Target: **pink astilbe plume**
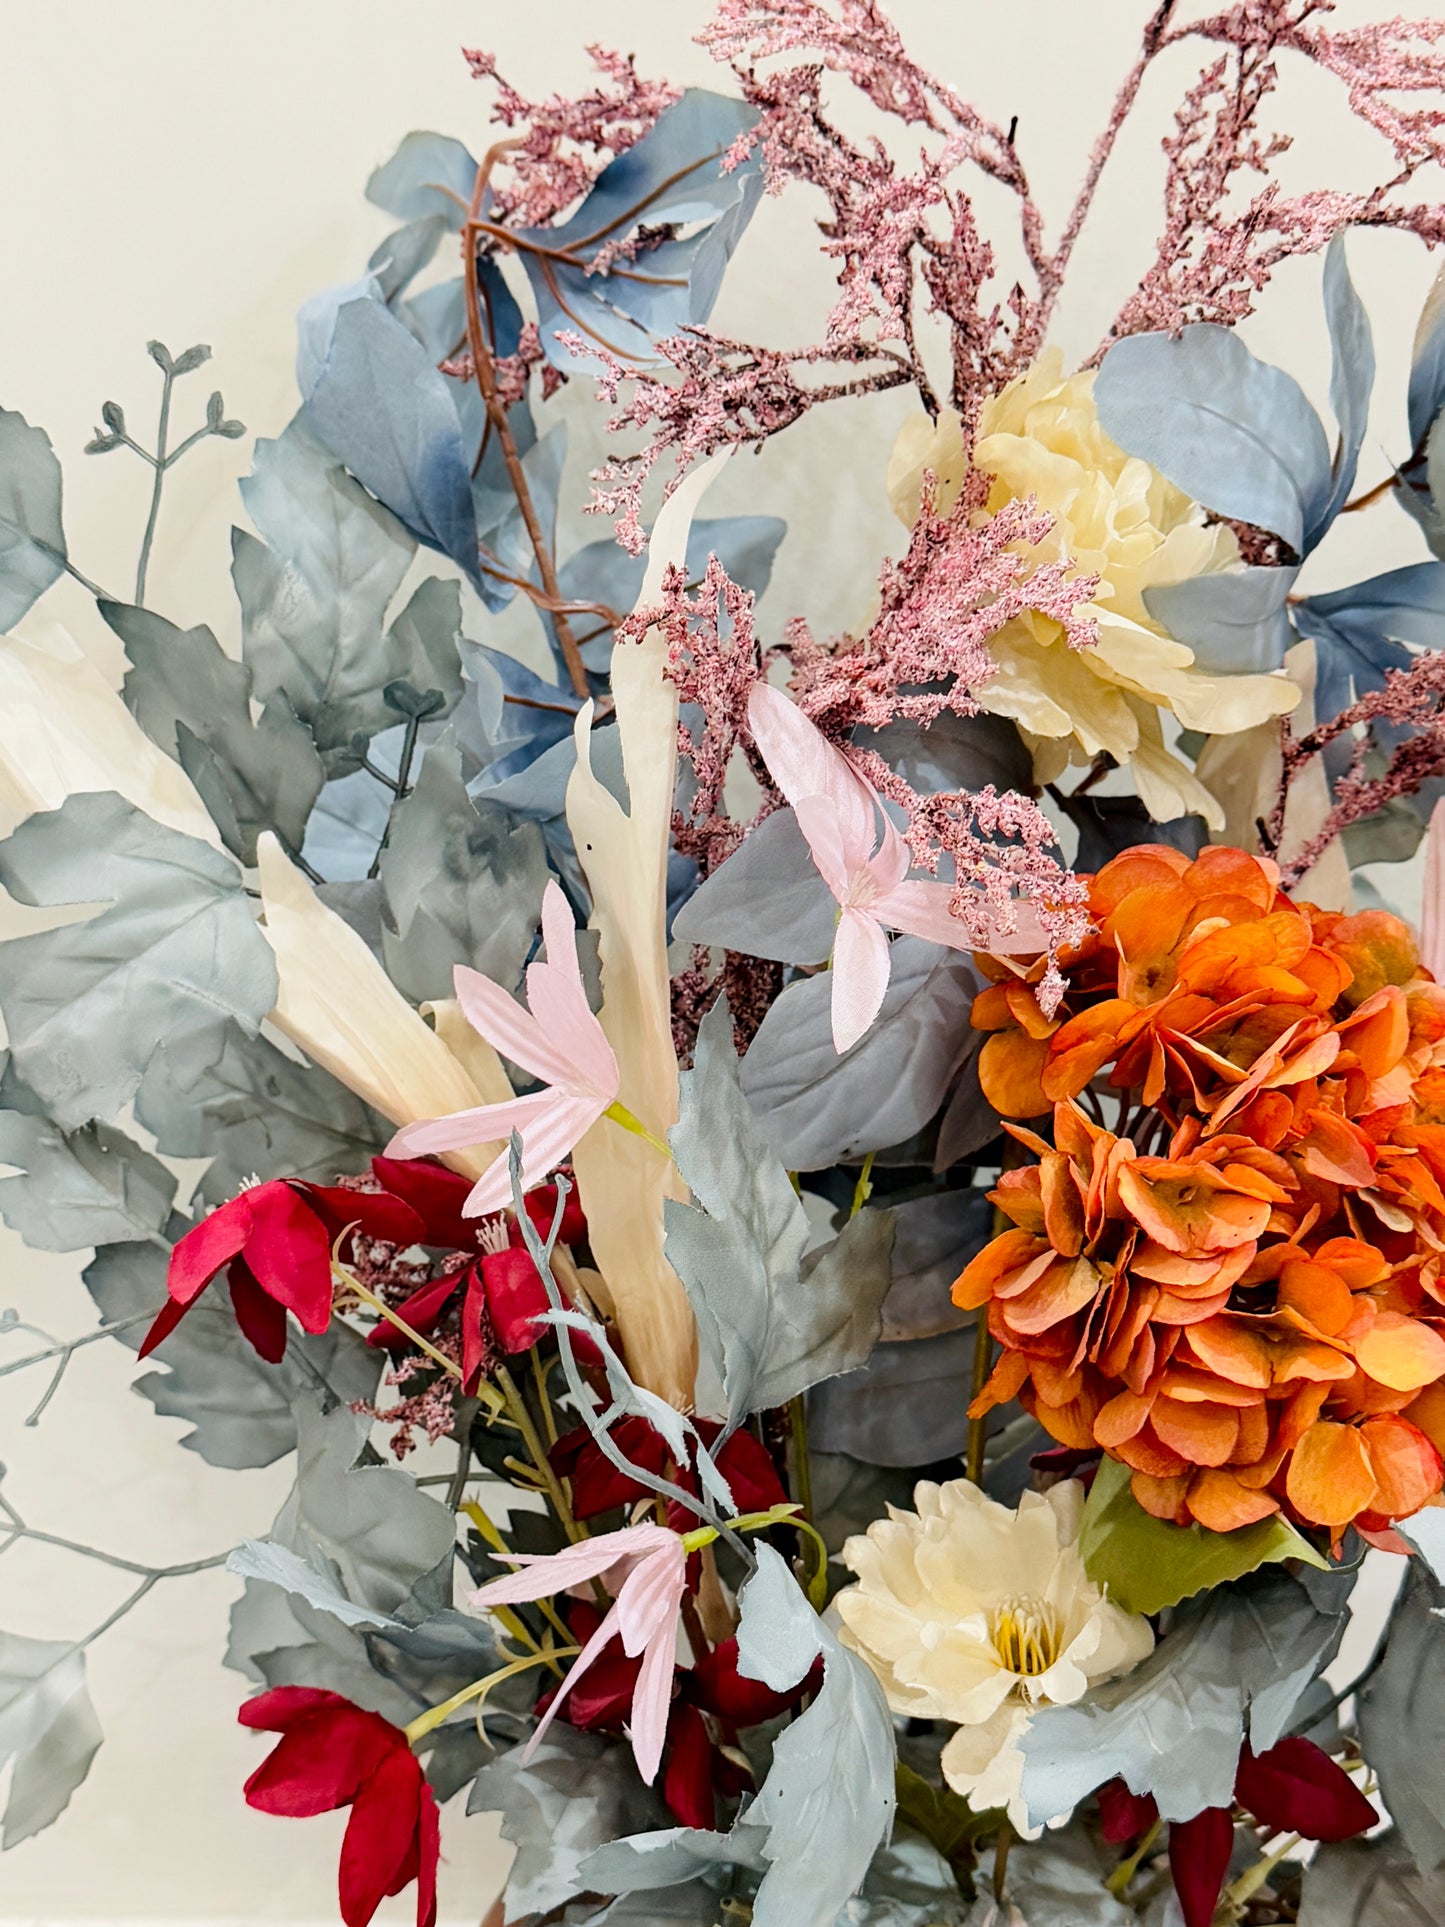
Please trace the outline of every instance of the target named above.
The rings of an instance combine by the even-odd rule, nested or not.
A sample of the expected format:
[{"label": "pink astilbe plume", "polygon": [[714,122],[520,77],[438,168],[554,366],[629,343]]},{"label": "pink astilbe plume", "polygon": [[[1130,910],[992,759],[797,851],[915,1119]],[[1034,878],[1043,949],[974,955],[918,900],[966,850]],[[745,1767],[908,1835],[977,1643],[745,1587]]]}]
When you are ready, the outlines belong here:
[{"label": "pink astilbe plume", "polygon": [[516,227],[544,226],[579,201],[610,160],[634,145],[682,91],[668,82],[644,80],[637,74],[634,59],[593,45],[586,49],[604,83],[589,93],[575,98],[554,94],[541,101],[529,101],[498,73],[494,55],[480,50],[463,50],[474,78],[493,81],[497,94],[492,118],[504,127],[524,129],[506,154],[507,176],[492,183],[489,218]]},{"label": "pink astilbe plume", "polygon": [[929,724],[947,710],[967,716],[980,707],[972,694],[996,672],[987,641],[1015,618],[1034,611],[1060,623],[1073,647],[1089,646],[1098,633],[1086,607],[1098,583],[1066,561],[1033,565],[1017,548],[1042,543],[1053,521],[1031,498],[1013,500],[986,518],[970,508],[966,491],[948,514],[935,514],[927,491],[904,558],[884,564],[880,577],[880,611],[865,637],[821,647],[799,621],[790,626],[795,695],[806,714],[833,733],[857,726],[877,727],[898,717]]},{"label": "pink astilbe plume", "polygon": [[[1279,792],[1271,818],[1259,826],[1265,854],[1276,854],[1283,835],[1288,794],[1306,764],[1340,738],[1354,737],[1354,753],[1350,767],[1334,786],[1332,807],[1317,834],[1282,867],[1282,885],[1293,888],[1346,828],[1369,817],[1397,798],[1412,796],[1429,780],[1445,775],[1445,651],[1421,652],[1408,666],[1387,671],[1383,687],[1367,691],[1334,718],[1297,738],[1284,734]],[[1380,757],[1368,729],[1378,722],[1411,732],[1391,750],[1382,772],[1378,768]]]}]

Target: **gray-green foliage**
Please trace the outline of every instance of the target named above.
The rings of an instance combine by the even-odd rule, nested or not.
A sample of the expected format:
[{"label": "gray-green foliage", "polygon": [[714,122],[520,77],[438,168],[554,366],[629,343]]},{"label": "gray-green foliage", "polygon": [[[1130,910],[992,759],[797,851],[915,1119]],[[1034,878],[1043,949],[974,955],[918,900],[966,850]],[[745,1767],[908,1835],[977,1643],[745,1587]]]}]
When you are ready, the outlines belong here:
[{"label": "gray-green foliage", "polygon": [[243,875],[232,859],[204,842],[161,825],[113,793],[72,795],[58,810],[33,815],[0,844],[0,882],[21,902],[46,906],[102,904],[91,917],[6,943],[0,951],[0,996],[16,1068],[67,1130],[96,1117],[113,1117],[130,1098],[161,1043],[185,1033],[208,1035],[218,1048],[230,1020],[253,1031],[276,1001],[276,967],[244,892]]},{"label": "gray-green foliage", "polygon": [[499,1812],[502,1836],[518,1848],[507,1886],[508,1910],[520,1915],[550,1911],[593,1885],[579,1871],[588,1854],[621,1836],[661,1825],[667,1814],[656,1794],[641,1784],[629,1748],[613,1739],[556,1722],[525,1764],[520,1747],[501,1755],[478,1774],[468,1801],[468,1813]]},{"label": "gray-green foliage", "polygon": [[1421,1769],[1437,1756],[1445,1702],[1445,1588],[1421,1558],[1410,1559],[1403,1587],[1386,1632],[1383,1661],[1359,1695],[1357,1716],[1363,1750],[1378,1780],[1385,1805],[1418,1866],[1428,1874],[1445,1862],[1445,1788],[1438,1773]]},{"label": "gray-green foliage", "polygon": [[114,1126],[92,1123],[67,1133],[42,1115],[0,1110],[0,1163],[17,1167],[17,1174],[0,1179],[0,1217],[32,1247],[59,1252],[137,1240],[157,1240],[169,1216],[177,1180],[161,1163]]},{"label": "gray-green foliage", "polygon": [[298,422],[275,441],[257,441],[252,475],[241,484],[243,500],[260,537],[233,530],[233,579],[242,610],[244,656],[254,678],[254,694],[264,702],[281,691],[313,733],[329,776],[357,767],[353,737],[372,735],[397,719],[384,702],[383,689],[397,677],[400,649],[387,638],[384,617],[416,550],[413,539],[393,516],[362,489]]},{"label": "gray-green foliage", "polygon": [[87,1688],[84,1651],[69,1641],[45,1641],[0,1631],[0,1770],[14,1762],[0,1845],[6,1851],[53,1823],[85,1778],[103,1737]]},{"label": "gray-green foliage", "polygon": [[184,1031],[163,1041],[147,1068],[135,1100],[136,1116],[153,1133],[162,1154],[212,1159],[200,1182],[200,1197],[212,1205],[233,1196],[247,1177],[293,1176],[324,1183],[364,1167],[390,1136],[393,1128],[321,1066],[303,1065],[260,1034],[250,1035],[232,1023],[217,1040],[210,1032]]},{"label": "gray-green foliage", "polygon": [[[268,1465],[294,1449],[297,1437],[293,1401],[303,1395],[314,1398],[323,1381],[339,1400],[369,1399],[375,1392],[383,1358],[340,1320],[319,1336],[291,1331],[285,1358],[276,1366],[261,1359],[241,1334],[221,1283],[213,1284],[153,1355],[158,1368],[145,1373],[133,1386],[163,1416],[179,1418],[194,1428],[180,1442],[211,1464],[237,1470]],[[190,1221],[174,1213],[161,1242],[137,1241],[101,1245],[82,1276],[105,1323],[127,1327],[117,1336],[134,1350],[165,1300],[168,1245],[190,1228]]]},{"label": "gray-green foliage", "polygon": [[184,631],[154,613],[131,606],[101,602],[101,612],[125,646],[131,664],[121,693],[144,731],[187,771],[229,848],[245,863],[254,864],[257,835],[269,827],[292,850],[300,849],[308,816],[324,781],[323,770],[309,730],[299,720],[284,692],[274,691],[253,723],[250,710],[252,670],[227,656],[206,626]]},{"label": "gray-green foliage", "polygon": [[0,408],[0,634],[10,630],[65,569],[67,554],[62,519],[62,472],[48,435],[16,412]]},{"label": "gray-green foliage", "polygon": [[463,781],[460,753],[446,736],[428,748],[413,791],[395,807],[379,869],[390,919],[383,926],[383,957],[392,980],[415,1001],[452,996],[454,965],[463,963],[509,988],[517,983],[536,934],[547,873],[544,839],[536,824],[517,822],[495,804],[471,801]]},{"label": "gray-green foliage", "polygon": [[1153,1793],[1164,1819],[1188,1819],[1206,1807],[1230,1805],[1240,1746],[1245,1738],[1262,1754],[1284,1734],[1301,1694],[1338,1648],[1352,1575],[1309,1575],[1309,1583],[1275,1569],[1183,1602],[1149,1659],[1121,1679],[1096,1687],[1077,1705],[1045,1707],[1036,1714],[1020,1743],[1025,1759],[1021,1790],[1033,1825],[1068,1815],[1089,1793],[1118,1775],[1138,1794]]},{"label": "gray-green foliage", "polygon": [[[1322,1846],[1305,1872],[1297,1927],[1436,1927],[1445,1916],[1445,1871],[1422,1872],[1397,1833]],[[1416,1760],[1417,1772],[1433,1754]]]},{"label": "gray-green foliage", "polygon": [[666,1202],[667,1254],[685,1285],[698,1322],[700,1341],[722,1379],[733,1424],[755,1410],[782,1405],[811,1384],[864,1363],[880,1332],[882,1304],[890,1284],[891,1212],[862,1211],[810,1265],[803,1260],[809,1232],[806,1214],[743,1095],[726,1002],[719,999],[700,1027],[693,1069],[681,1079],[680,1116],[669,1137],[679,1168],[698,1203]]}]

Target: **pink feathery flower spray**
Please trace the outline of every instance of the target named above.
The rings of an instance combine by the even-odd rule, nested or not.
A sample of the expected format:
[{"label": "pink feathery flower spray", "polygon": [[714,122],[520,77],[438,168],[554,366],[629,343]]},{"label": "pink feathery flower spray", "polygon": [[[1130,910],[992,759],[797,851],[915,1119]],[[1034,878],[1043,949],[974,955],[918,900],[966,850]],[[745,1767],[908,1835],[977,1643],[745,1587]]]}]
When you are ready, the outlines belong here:
[{"label": "pink feathery flower spray", "polygon": [[674,1531],[652,1524],[641,1524],[578,1542],[552,1555],[505,1555],[524,1570],[486,1584],[470,1595],[471,1604],[484,1607],[529,1602],[599,1578],[614,1594],[613,1604],[579,1655],[528,1742],[521,1758],[529,1760],[566,1697],[614,1636],[619,1635],[628,1658],[642,1657],[631,1706],[630,1737],[640,1775],[649,1786],[655,1780],[665,1739],[676,1661],[677,1628],[685,1586],[687,1554],[683,1539]]},{"label": "pink feathery flower spray", "polygon": [[[530,964],[526,974],[528,1009],[523,1009],[500,985],[461,965],[454,971],[457,996],[467,1020],[498,1051],[545,1083],[549,1088],[508,1101],[469,1109],[402,1127],[387,1148],[390,1156],[415,1157],[491,1142],[506,1142],[514,1130],[522,1136],[522,1187],[531,1189],[557,1167],[591,1126],[616,1105],[621,1075],[613,1049],[588,1005],[577,958],[575,923],[560,886],[549,881],[543,898],[542,927],[547,959]],[[468,1218],[498,1212],[512,1201],[508,1161],[503,1151],[479,1178],[462,1208]]]},{"label": "pink feathery flower spray", "polygon": [[878,1015],[890,978],[889,928],[959,949],[991,947],[1007,952],[1039,952],[1048,946],[1035,914],[1026,906],[1016,912],[1017,930],[983,944],[951,911],[952,886],[943,882],[907,879],[910,860],[907,846],[882,811],[878,794],[782,691],[760,680],[749,697],[749,722],[757,747],[779,789],[793,806],[814,862],[840,907],[832,964],[832,1025],[835,1047],[841,1055],[863,1036]]}]

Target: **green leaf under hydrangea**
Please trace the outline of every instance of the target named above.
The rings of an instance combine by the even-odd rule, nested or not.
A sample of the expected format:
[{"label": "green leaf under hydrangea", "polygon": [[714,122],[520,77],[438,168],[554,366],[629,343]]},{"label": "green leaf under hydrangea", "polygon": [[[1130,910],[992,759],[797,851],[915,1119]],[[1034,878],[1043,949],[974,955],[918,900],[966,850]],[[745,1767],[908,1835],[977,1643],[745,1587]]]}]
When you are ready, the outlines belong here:
[{"label": "green leaf under hydrangea", "polygon": [[1197,1525],[1180,1527],[1152,1517],[1132,1497],[1129,1468],[1105,1457],[1101,1463],[1083,1515],[1078,1545],[1088,1576],[1126,1611],[1152,1615],[1198,1592],[1240,1578],[1267,1563],[1295,1559],[1328,1570],[1326,1558],[1278,1515],[1222,1534]]}]

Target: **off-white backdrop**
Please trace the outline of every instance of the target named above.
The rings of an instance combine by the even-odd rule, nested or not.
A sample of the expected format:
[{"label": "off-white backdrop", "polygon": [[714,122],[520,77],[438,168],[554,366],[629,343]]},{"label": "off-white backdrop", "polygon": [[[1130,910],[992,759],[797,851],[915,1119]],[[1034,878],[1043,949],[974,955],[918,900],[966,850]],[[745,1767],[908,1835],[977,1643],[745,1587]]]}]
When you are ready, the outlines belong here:
[{"label": "off-white backdrop", "polygon": [[[157,392],[144,341],[210,342],[215,365],[179,391],[181,432],[213,384],[253,433],[275,434],[293,411],[292,316],[303,298],[358,271],[386,224],[361,198],[366,175],[412,127],[455,132],[478,152],[488,139],[485,89],[469,79],[459,47],[489,45],[524,92],[578,87],[589,40],[636,51],[644,70],[707,86],[719,77],[689,37],[706,16],[705,0],[541,0],[504,8],[477,0],[258,0],[226,8],[171,0],[8,0],[0,81],[5,299],[0,308],[0,403],[47,427],[66,467],[66,523],[76,564],[99,583],[126,593],[145,512],[143,475],[128,453],[92,460],[80,452],[107,397],[145,427]],[[0,1859],[0,1914],[7,1918],[334,1919],[339,1815],[298,1825],[249,1813],[238,1792],[261,1747],[233,1724],[244,1685],[218,1663],[235,1580],[216,1572],[162,1585],[90,1654],[94,1697],[109,1736],[89,1779],[56,1829]],[[41,1368],[0,1381],[0,1445],[9,1496],[30,1522],[153,1564],[201,1557],[265,1529],[284,1493],[285,1471],[217,1472],[176,1447],[183,1428],[128,1394],[131,1356],[108,1342],[83,1350],[38,1428],[24,1422],[44,1386]],[[1047,214],[1057,223],[1153,0],[894,0],[893,15],[918,53],[1017,132]],[[866,601],[878,555],[897,542],[882,499],[881,466],[905,404],[888,396],[843,415],[816,414],[718,484],[716,509],[778,511],[793,529],[762,614],[768,626],[801,612],[822,632],[844,627]],[[1153,76],[1085,236],[1058,332],[1067,352],[1086,354],[1145,262],[1157,224],[1158,142],[1189,70],[1176,55]],[[207,623],[234,645],[228,545],[251,440],[205,443],[175,474],[160,526],[148,599],[178,624]],[[716,318],[722,328],[794,345],[818,336],[829,289],[802,192],[764,205],[743,246]],[[1383,368],[1360,478],[1372,484],[1401,449],[1407,343],[1432,267],[1411,241],[1366,233],[1351,240],[1351,260],[1376,324]],[[125,1594],[126,1577],[27,1543],[0,1560],[0,1626],[37,1637],[79,1637]],[[1288,80],[1279,107],[1301,136],[1285,175],[1354,186],[1369,178],[1374,143],[1347,123],[1329,86],[1309,72]],[[1257,351],[1288,364],[1323,405],[1328,371],[1315,262],[1287,268],[1246,332]],[[0,1304],[63,1336],[94,1322],[74,1259],[33,1254],[5,1233]],[[443,1818],[442,1918],[476,1923],[505,1863],[490,1821],[463,1821],[459,1801]],[[1310,587],[1326,587],[1418,556],[1418,537],[1390,506],[1348,519],[1312,567]],[[62,582],[44,604],[118,677],[116,646],[74,583]],[[1343,0],[1342,24],[1381,17],[1393,8]],[[405,1897],[381,1918],[409,1918]]]}]

